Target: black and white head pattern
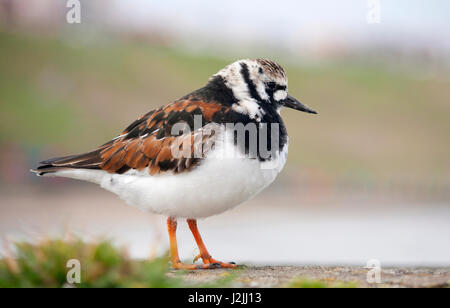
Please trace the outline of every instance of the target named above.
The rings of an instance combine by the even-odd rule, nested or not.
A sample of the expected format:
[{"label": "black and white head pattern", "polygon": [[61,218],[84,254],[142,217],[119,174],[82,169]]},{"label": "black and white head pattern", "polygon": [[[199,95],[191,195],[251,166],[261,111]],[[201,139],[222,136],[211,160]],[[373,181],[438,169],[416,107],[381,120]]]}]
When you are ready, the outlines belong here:
[{"label": "black and white head pattern", "polygon": [[232,107],[234,111],[247,115],[251,118],[259,122],[265,112],[262,104],[271,104],[276,110],[280,109],[282,100],[286,99],[287,93],[288,80],[284,69],[278,64],[270,60],[264,59],[258,59],[254,60],[248,59],[243,59],[230,64],[213,76],[221,76],[226,86],[232,90],[233,95],[237,101]]}]

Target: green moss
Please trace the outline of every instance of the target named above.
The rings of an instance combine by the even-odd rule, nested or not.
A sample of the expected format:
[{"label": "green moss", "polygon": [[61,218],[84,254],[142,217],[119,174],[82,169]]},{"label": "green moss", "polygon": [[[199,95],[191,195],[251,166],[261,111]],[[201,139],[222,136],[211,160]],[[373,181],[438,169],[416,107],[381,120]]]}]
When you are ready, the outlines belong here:
[{"label": "green moss", "polygon": [[[79,288],[95,288],[112,287],[116,288],[129,287],[183,287],[188,286],[182,279],[183,271],[172,276],[168,275],[169,266],[168,257],[160,257],[149,260],[139,261],[130,259],[125,250],[116,249],[109,241],[103,241],[96,243],[85,243],[78,239],[69,241],[56,239],[42,242],[38,244],[25,243],[18,243],[14,245],[14,255],[0,259],[0,288],[31,287],[38,287],[57,288],[70,286],[67,281],[67,274],[71,267],[67,267],[67,262],[72,259],[79,260],[81,272],[81,283],[70,285]],[[220,278],[211,284],[195,285],[190,284],[189,286],[199,287],[221,287],[226,286],[236,277],[232,274]]]}]

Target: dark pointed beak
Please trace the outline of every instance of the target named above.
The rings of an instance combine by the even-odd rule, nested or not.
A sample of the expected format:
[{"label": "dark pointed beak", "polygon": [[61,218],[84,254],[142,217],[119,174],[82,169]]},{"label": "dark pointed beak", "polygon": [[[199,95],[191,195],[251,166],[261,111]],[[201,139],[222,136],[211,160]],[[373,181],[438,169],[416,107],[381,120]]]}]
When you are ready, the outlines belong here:
[{"label": "dark pointed beak", "polygon": [[318,113],[307,106],[303,104],[299,101],[290,95],[288,95],[286,99],[283,101],[283,105],[286,107],[291,108],[296,110],[313,114],[317,114]]}]

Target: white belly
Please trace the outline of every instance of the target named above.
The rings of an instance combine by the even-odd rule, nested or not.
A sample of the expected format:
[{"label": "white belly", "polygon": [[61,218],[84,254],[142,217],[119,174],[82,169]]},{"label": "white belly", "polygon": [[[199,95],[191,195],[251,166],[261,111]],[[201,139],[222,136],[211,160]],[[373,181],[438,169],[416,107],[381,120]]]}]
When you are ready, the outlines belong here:
[{"label": "white belly", "polygon": [[[140,172],[132,171],[119,175],[96,170],[79,170],[62,172],[58,175],[88,180],[99,183],[102,187],[116,194],[128,204],[147,211],[168,216],[183,218],[200,218],[215,215],[230,209],[248,200],[272,183],[285,164],[288,145],[286,144],[283,151],[276,160],[266,163],[262,163],[257,159],[242,158],[236,157],[236,154],[224,149],[216,149],[197,166],[191,171],[178,174],[168,173],[154,176],[150,176],[146,170]],[[92,173],[87,179],[88,175],[79,173]]]}]

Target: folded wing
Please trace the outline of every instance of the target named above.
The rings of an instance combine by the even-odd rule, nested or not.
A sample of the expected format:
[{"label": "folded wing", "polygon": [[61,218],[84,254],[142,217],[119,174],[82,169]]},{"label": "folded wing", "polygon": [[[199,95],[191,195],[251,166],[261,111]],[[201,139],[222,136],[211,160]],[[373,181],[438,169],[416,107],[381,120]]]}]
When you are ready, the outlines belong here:
[{"label": "folded wing", "polygon": [[[170,171],[177,173],[189,171],[199,164],[202,158],[213,145],[217,136],[218,126],[213,119],[219,119],[226,111],[226,107],[214,102],[192,101],[188,97],[146,114],[135,121],[130,125],[117,137],[93,151],[81,154],[55,158],[41,162],[39,167],[34,171],[39,175],[43,175],[69,169],[93,169],[104,170],[108,172],[121,174],[131,170],[141,171],[146,170],[151,175]],[[184,126],[184,130],[178,130],[176,125]]]}]

